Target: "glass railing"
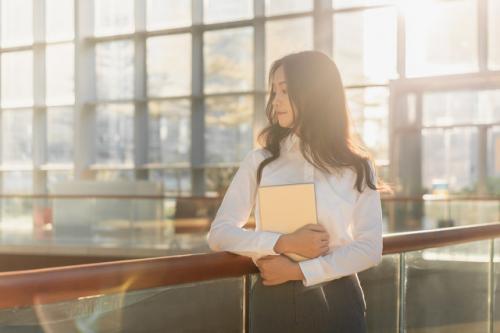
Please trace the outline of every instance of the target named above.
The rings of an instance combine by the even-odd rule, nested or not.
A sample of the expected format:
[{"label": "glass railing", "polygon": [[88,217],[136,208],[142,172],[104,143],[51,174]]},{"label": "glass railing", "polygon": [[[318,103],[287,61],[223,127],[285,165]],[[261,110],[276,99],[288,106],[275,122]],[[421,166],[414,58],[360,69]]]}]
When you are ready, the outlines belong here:
[{"label": "glass railing", "polygon": [[[125,257],[147,257],[194,253],[204,253],[210,251],[206,241],[206,234],[221,202],[221,198],[197,197],[132,196],[12,196],[2,195],[0,199],[0,247],[11,253],[18,251],[26,252],[32,250],[41,253],[64,253],[104,255],[117,255]],[[486,223],[500,220],[500,198],[450,198],[426,195],[422,198],[411,198],[399,197],[382,199],[383,221],[384,233],[425,230],[464,225]],[[246,226],[251,229],[255,226],[253,212]]]},{"label": "glass railing", "polygon": [[[155,258],[7,273],[0,274],[0,332],[154,332],[158,331],[187,332],[250,332],[249,305],[253,298],[252,285],[256,280],[258,271],[249,258],[227,253],[212,253],[171,257]],[[358,273],[366,299],[368,332],[500,332],[500,302],[497,298],[500,293],[500,222],[495,223],[384,235],[384,258],[379,265]]]},{"label": "glass railing", "polygon": [[145,257],[208,252],[209,248],[206,242],[206,234],[220,202],[215,198],[181,198],[158,196],[31,196],[5,196],[0,196],[0,247],[4,247],[11,253],[28,251],[30,247],[40,253],[66,253],[90,255],[117,255],[125,257]]},{"label": "glass railing", "polygon": [[54,333],[87,332],[91,333],[110,332],[242,332],[243,322],[243,307],[242,299],[244,283],[242,277],[238,277],[161,287],[76,298],[60,302],[36,304],[31,306],[0,309],[0,332],[50,332]]},{"label": "glass railing", "polygon": [[435,195],[424,195],[422,198],[408,197],[390,197],[382,199],[382,203],[384,222],[384,232],[388,233],[421,230],[426,230],[465,225],[486,223],[500,220],[500,197],[450,197]]}]

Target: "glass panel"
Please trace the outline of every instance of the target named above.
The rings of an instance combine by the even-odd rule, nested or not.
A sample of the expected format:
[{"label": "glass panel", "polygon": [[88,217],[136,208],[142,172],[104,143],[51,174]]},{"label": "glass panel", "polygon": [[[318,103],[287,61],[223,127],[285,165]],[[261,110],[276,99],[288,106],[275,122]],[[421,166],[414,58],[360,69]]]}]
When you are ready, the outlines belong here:
[{"label": "glass panel", "polygon": [[1,34],[0,38],[2,47],[16,46],[30,44],[33,42],[33,14],[32,16],[33,9],[32,0],[1,0],[0,4],[1,8],[1,30],[0,28]]},{"label": "glass panel", "polygon": [[[495,195],[500,195],[500,126],[495,126],[488,129],[487,146],[487,189],[488,193]],[[500,221],[500,207],[499,212],[498,221]]]},{"label": "glass panel", "polygon": [[33,51],[23,51],[21,52],[11,52],[1,54],[1,103],[2,107],[31,106],[33,103]]},{"label": "glass panel", "polygon": [[488,176],[489,192],[495,194],[500,194],[500,130],[500,126],[493,126],[488,131],[488,138],[487,155],[488,159],[487,163],[488,167]]},{"label": "glass panel", "polygon": [[208,93],[228,91],[252,90],[253,86],[253,28],[247,27],[245,28],[231,29],[205,32],[204,36],[205,42],[204,46],[205,84],[205,92]]},{"label": "glass panel", "polygon": [[489,64],[488,64],[491,69],[500,69],[500,23],[498,19],[500,16],[500,2],[496,0],[489,0],[487,4],[488,12],[488,60]]},{"label": "glass panel", "polygon": [[96,79],[97,97],[102,100],[113,99],[122,99],[133,98],[134,88],[134,68],[133,64],[134,50],[133,42],[129,40],[117,41],[96,44]]},{"label": "glass panel", "polygon": [[[72,182],[72,171],[47,171],[48,192],[55,195],[65,195],[73,193],[100,193],[104,190],[109,194],[121,192],[133,195],[157,195],[159,199],[53,199],[49,200],[16,198],[4,199],[0,202],[0,244],[22,243],[28,245],[32,244],[45,246],[36,248],[39,254],[79,255],[149,257],[210,252],[206,239],[206,233],[222,199],[214,198],[192,197],[190,191],[189,169],[166,169],[164,174],[154,172],[150,178],[150,182],[128,182],[134,178],[134,170],[104,170],[96,172],[95,182]],[[32,172],[5,172],[5,180],[2,193],[32,193]],[[162,193],[171,197],[165,199],[161,198]],[[163,188],[156,182],[163,182]]]},{"label": "glass panel", "polygon": [[204,23],[212,23],[228,21],[234,21],[246,19],[251,19],[253,16],[253,0],[241,0],[237,1],[227,0],[203,0],[204,6],[203,12],[204,14]]},{"label": "glass panel", "polygon": [[425,203],[421,200],[399,201],[394,201],[384,202],[383,209],[383,214],[386,214],[388,221],[387,228],[384,228],[385,232],[397,232],[416,231],[425,229],[429,229],[433,222],[432,220],[427,221],[424,217],[424,207]]},{"label": "glass panel", "polygon": [[[403,7],[406,20],[406,36],[407,40],[406,47],[407,64],[406,71],[408,76],[419,76],[447,74],[475,71],[478,69],[477,48],[477,8],[476,1],[466,0],[454,0],[452,1],[426,2],[409,2]],[[422,22],[427,22],[423,26]]]},{"label": "glass panel", "polygon": [[68,170],[58,170],[52,171],[52,170],[46,172],[47,178],[47,192],[52,192],[52,187],[57,184],[61,182],[66,182],[74,179],[73,172],[74,171]]},{"label": "glass panel", "polygon": [[478,177],[478,136],[477,129],[473,128],[453,128],[451,129],[426,129],[422,131],[422,178],[424,189],[427,193],[431,192],[433,188],[437,186],[444,187],[451,192],[474,193]]},{"label": "glass panel", "polygon": [[371,151],[376,159],[388,160],[389,157],[388,152],[389,147],[388,140],[388,104],[389,92],[387,88],[367,88],[365,89],[350,89],[346,90],[349,107],[355,130],[360,136],[364,143]]},{"label": "glass panel", "polygon": [[49,108],[47,111],[47,162],[52,163],[72,163],[73,159],[73,127],[74,125],[73,108]]},{"label": "glass panel", "polygon": [[371,333],[376,333],[397,332],[398,296],[398,291],[399,283],[398,279],[399,273],[399,254],[383,256],[382,262],[376,266],[367,270],[358,273],[361,285],[364,292],[367,309],[367,331]]},{"label": "glass panel", "polygon": [[206,163],[235,162],[240,162],[244,157],[253,147],[252,118],[253,110],[253,98],[249,96],[240,96],[236,97],[216,97],[206,98],[206,105],[205,122],[206,130],[205,134],[206,154]]},{"label": "glass panel", "polygon": [[484,90],[482,91],[456,91],[425,93],[423,96],[423,126],[441,125],[439,126],[448,125],[474,123],[492,123],[500,121],[500,90]]},{"label": "glass panel", "polygon": [[405,316],[404,328],[409,332],[424,331],[453,331],[459,328],[468,332],[486,332],[488,325],[488,274],[490,242],[487,240],[406,253],[406,274],[404,278],[406,281]]},{"label": "glass panel", "polygon": [[205,195],[208,196],[223,197],[229,185],[235,174],[238,169],[238,165],[233,167],[227,167],[205,168],[205,188],[206,192]]},{"label": "glass panel", "polygon": [[266,22],[266,86],[267,84],[267,76],[272,63],[279,58],[289,53],[313,49],[313,22],[311,17],[304,17],[304,18],[281,20],[275,20]]},{"label": "glass panel", "polygon": [[425,203],[425,210],[424,225],[425,229],[429,229],[469,225],[474,224],[488,223],[500,220],[500,200],[463,200],[455,199],[451,201],[449,200],[434,198],[430,197]]},{"label": "glass panel", "polygon": [[31,164],[33,151],[32,148],[32,143],[33,115],[31,109],[19,109],[15,110],[2,110],[2,129],[1,133],[2,137],[2,147],[1,151],[3,164]]},{"label": "glass panel", "polygon": [[68,40],[73,39],[74,35],[74,0],[45,0],[46,8],[46,40],[51,41]]},{"label": "glass panel", "polygon": [[149,150],[148,159],[150,163],[158,163],[165,164],[190,161],[191,121],[190,103],[186,100],[178,101],[149,102],[149,126],[148,130],[149,134]]},{"label": "glass panel", "polygon": [[396,65],[397,13],[395,8],[382,8],[355,12],[338,13],[333,17],[334,45],[334,59],[341,73],[343,83],[347,85],[373,83],[385,83],[389,80],[397,77]]},{"label": "glass panel", "polygon": [[135,172],[132,170],[100,170],[95,172],[95,179],[99,181],[111,181],[130,180],[134,180],[135,178]]},{"label": "glass panel", "polygon": [[[30,240],[33,236],[33,207],[31,199],[15,198],[4,198],[0,200],[0,211],[1,215],[0,226],[0,239],[2,243],[14,243],[19,241]],[[33,188],[32,184],[33,174],[31,171],[8,171],[2,173],[2,180],[1,191],[5,194],[29,194],[33,193]]]},{"label": "glass panel", "polygon": [[475,201],[454,201],[449,203],[450,207],[450,217],[453,225],[464,226],[474,224],[496,222],[500,221],[500,200],[482,201],[477,200]]},{"label": "glass panel", "polygon": [[313,2],[310,0],[266,0],[266,15],[280,15],[301,12],[313,11]]},{"label": "glass panel", "polygon": [[194,252],[202,251],[205,247],[206,252],[211,252],[206,240],[206,236],[210,226],[211,222],[215,216],[222,200],[216,197],[196,196],[178,196],[174,198],[169,198],[164,200],[164,216],[172,222],[173,233],[169,233],[170,248],[189,249]]},{"label": "glass panel", "polygon": [[56,45],[49,45],[46,49],[46,95],[47,93],[46,102],[49,105],[74,104],[74,48],[73,44],[58,44]]},{"label": "glass panel", "polygon": [[191,195],[191,171],[188,169],[169,169],[165,170],[149,170],[149,180],[162,184],[164,194],[167,195],[177,196],[184,195]]},{"label": "glass panel", "polygon": [[30,171],[3,171],[2,174],[2,192],[10,194],[27,194],[32,193],[32,181],[33,173]]},{"label": "glass panel", "polygon": [[147,69],[148,95],[153,97],[183,95],[189,95],[191,92],[191,34],[180,34],[165,36],[147,38]]},{"label": "glass panel", "polygon": [[63,302],[27,307],[0,310],[0,326],[12,327],[14,332],[42,332],[135,332],[139,333],[156,332],[241,332],[243,324],[243,278],[230,278],[134,291],[125,291],[116,294],[91,296]]},{"label": "glass panel", "polygon": [[147,30],[155,30],[179,27],[191,25],[191,0],[147,0]]},{"label": "glass panel", "polygon": [[95,18],[95,28],[94,32],[96,36],[109,35],[134,32],[134,0],[94,0]]},{"label": "glass panel", "polygon": [[33,207],[32,200],[17,198],[11,198],[7,199],[5,198],[0,201],[1,220],[0,223],[0,239],[3,244],[13,244],[22,242],[23,243],[28,242],[33,239],[34,234],[33,211]]},{"label": "glass panel", "polygon": [[397,2],[397,0],[332,0],[332,6],[336,9],[346,8],[353,7],[362,7],[366,6],[383,5],[392,4]]},{"label": "glass panel", "polygon": [[107,105],[101,105],[96,108],[96,151],[96,163],[133,163],[133,127],[134,106],[129,104],[111,104]]}]

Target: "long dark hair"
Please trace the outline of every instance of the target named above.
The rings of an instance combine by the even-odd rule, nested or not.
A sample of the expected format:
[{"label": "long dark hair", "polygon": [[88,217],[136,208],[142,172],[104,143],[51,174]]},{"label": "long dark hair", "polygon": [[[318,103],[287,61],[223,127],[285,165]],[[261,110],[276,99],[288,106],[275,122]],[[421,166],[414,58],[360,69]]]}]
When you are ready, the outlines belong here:
[{"label": "long dark hair", "polygon": [[[280,156],[280,142],[292,132],[297,133],[300,138],[300,149],[305,159],[315,167],[328,173],[341,173],[344,167],[350,168],[357,173],[355,187],[359,192],[363,190],[362,186],[364,182],[372,189],[392,192],[389,186],[377,177],[375,164],[370,154],[357,137],[351,130],[351,122],[342,81],[337,67],[331,58],[319,51],[304,51],[287,55],[273,62],[268,75],[270,94],[266,107],[266,114],[269,124],[258,134],[258,143],[272,155],[262,161],[257,170],[257,182],[260,183],[263,168]],[[289,129],[280,126],[274,113],[272,104],[275,94],[272,88],[272,81],[274,73],[279,66],[283,66],[289,99],[295,116],[293,124]],[[369,172],[372,163],[373,173]]]}]

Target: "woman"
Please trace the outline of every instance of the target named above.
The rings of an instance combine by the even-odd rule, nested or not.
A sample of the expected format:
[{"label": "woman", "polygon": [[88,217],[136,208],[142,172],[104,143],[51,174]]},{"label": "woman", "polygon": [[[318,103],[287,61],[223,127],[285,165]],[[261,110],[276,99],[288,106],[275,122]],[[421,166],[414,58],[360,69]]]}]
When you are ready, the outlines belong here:
[{"label": "woman", "polygon": [[[213,222],[207,238],[210,248],[215,251],[227,251],[251,257],[261,274],[253,281],[250,304],[250,324],[252,332],[366,332],[366,303],[357,273],[379,264],[382,258],[382,216],[379,190],[390,188],[377,178],[372,158],[351,133],[351,126],[342,82],[337,67],[327,55],[317,51],[305,51],[288,55],[274,62],[269,72],[270,96],[265,110],[269,123],[258,136],[262,148],[255,148],[246,155],[230,184]],[[299,183],[315,183],[317,224],[311,223],[288,234],[260,230],[259,208],[256,196],[258,186]],[[255,203],[256,231],[243,229]],[[285,256],[285,252],[293,252],[309,259],[296,262]]]}]

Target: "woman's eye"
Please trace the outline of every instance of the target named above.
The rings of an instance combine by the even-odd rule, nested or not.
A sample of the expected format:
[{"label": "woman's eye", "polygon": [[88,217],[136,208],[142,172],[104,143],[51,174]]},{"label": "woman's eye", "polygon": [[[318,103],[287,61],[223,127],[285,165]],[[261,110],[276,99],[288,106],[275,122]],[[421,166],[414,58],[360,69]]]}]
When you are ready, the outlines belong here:
[{"label": "woman's eye", "polygon": [[287,94],[287,90],[285,90],[281,91],[285,94]]}]

